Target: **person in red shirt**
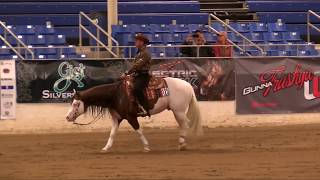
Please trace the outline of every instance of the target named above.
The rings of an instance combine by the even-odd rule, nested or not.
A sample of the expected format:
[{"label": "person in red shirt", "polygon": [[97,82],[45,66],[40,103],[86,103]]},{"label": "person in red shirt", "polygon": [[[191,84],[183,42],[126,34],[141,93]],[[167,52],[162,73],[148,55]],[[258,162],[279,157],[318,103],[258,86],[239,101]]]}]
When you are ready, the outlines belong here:
[{"label": "person in red shirt", "polygon": [[[213,46],[213,53],[214,53],[216,57],[232,57],[233,55],[233,48],[230,43],[229,44],[227,32],[219,32],[221,33],[217,34],[218,38],[216,43],[214,45],[216,46]],[[219,45],[223,45],[224,46],[219,46]],[[228,46],[229,45],[231,46]]]}]

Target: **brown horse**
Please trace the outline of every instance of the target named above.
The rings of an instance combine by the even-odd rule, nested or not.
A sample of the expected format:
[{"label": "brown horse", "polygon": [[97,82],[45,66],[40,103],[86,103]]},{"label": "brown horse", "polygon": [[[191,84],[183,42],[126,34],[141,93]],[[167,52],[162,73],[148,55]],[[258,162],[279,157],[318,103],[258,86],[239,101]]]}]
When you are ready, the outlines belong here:
[{"label": "brown horse", "polygon": [[[94,118],[102,118],[108,111],[112,118],[112,127],[108,141],[102,150],[104,152],[109,151],[112,146],[116,133],[122,120],[126,119],[129,123],[137,132],[144,146],[144,151],[150,151],[149,144],[147,140],[143,134],[137,119],[137,110],[132,106],[134,106],[127,94],[125,84],[121,81],[115,83],[97,86],[84,91],[75,93],[71,108],[67,114],[66,119],[73,122],[82,114],[90,111]],[[192,86],[185,81],[174,78],[165,78],[165,81],[168,87],[169,95],[159,98],[153,108],[149,112],[151,115],[159,113],[167,109],[172,111],[180,128],[179,145],[181,151],[186,149],[186,141],[187,129],[190,127],[191,132],[198,135],[202,133],[201,120],[200,112]]]}]

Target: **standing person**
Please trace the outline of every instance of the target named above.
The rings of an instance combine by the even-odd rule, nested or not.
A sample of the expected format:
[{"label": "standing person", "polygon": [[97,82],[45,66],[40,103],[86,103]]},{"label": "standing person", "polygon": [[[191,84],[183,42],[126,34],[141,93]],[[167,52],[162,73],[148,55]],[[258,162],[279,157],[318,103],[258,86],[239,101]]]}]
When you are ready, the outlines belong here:
[{"label": "standing person", "polygon": [[216,46],[213,46],[213,53],[214,53],[216,57],[231,57],[233,56],[232,47],[228,40],[228,37],[227,32],[219,32],[221,33],[217,34],[218,38],[217,42],[214,45]]},{"label": "standing person", "polygon": [[138,115],[145,116],[147,115],[150,116],[149,111],[149,107],[148,102],[145,96],[144,92],[148,85],[150,77],[149,72],[151,65],[151,56],[146,46],[149,44],[149,41],[147,37],[146,37],[142,34],[138,34],[135,38],[135,45],[138,50],[134,60],[132,68],[129,70],[127,74],[132,74],[134,78],[134,85],[133,92],[135,96],[137,99],[137,101],[140,111]]}]

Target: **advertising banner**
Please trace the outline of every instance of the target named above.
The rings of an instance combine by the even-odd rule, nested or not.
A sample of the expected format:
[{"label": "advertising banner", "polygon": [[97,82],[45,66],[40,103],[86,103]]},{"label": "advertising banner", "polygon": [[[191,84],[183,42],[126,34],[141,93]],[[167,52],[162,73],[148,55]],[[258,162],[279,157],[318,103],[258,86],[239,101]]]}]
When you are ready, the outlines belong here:
[{"label": "advertising banner", "polygon": [[17,75],[17,90],[18,102],[22,103],[45,102],[67,102],[73,95],[73,90],[80,91],[97,85],[115,82],[119,75],[125,71],[124,61],[120,60],[109,60],[105,61],[85,60],[76,61],[78,60],[61,61],[57,60],[57,61],[16,61]]},{"label": "advertising banner", "polygon": [[1,119],[15,119],[16,117],[16,82],[15,61],[9,60],[8,61],[4,60],[0,62],[0,76],[1,80],[0,83],[1,87],[0,92],[0,105],[1,103],[0,109]]},{"label": "advertising banner", "polygon": [[238,114],[261,114],[266,113],[270,114],[283,113],[287,113],[320,112],[320,91],[319,87],[320,77],[320,58],[277,58],[255,59],[249,58],[251,59],[238,59],[236,65],[236,110]]},{"label": "advertising banner", "polygon": [[[120,75],[130,68],[131,63],[123,59],[117,60],[84,60],[54,61],[19,61],[16,63],[17,73],[17,88],[18,102],[24,103],[45,102],[66,102],[72,97],[74,89],[80,91],[98,85],[116,82]],[[173,77],[183,79],[190,83],[193,87],[199,100],[234,100],[235,94],[235,82],[234,65],[232,60],[196,59],[172,59],[154,59],[151,69],[152,74],[159,77]]]}]

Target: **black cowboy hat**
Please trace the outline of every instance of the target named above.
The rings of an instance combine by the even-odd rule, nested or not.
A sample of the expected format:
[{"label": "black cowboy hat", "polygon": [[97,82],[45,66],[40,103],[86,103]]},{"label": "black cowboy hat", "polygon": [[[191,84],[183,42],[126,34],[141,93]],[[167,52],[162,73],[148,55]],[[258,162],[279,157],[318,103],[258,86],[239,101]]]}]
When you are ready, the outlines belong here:
[{"label": "black cowboy hat", "polygon": [[149,39],[145,36],[142,34],[138,34],[135,36],[135,40],[140,40],[144,42],[144,44],[148,45],[149,43]]}]

